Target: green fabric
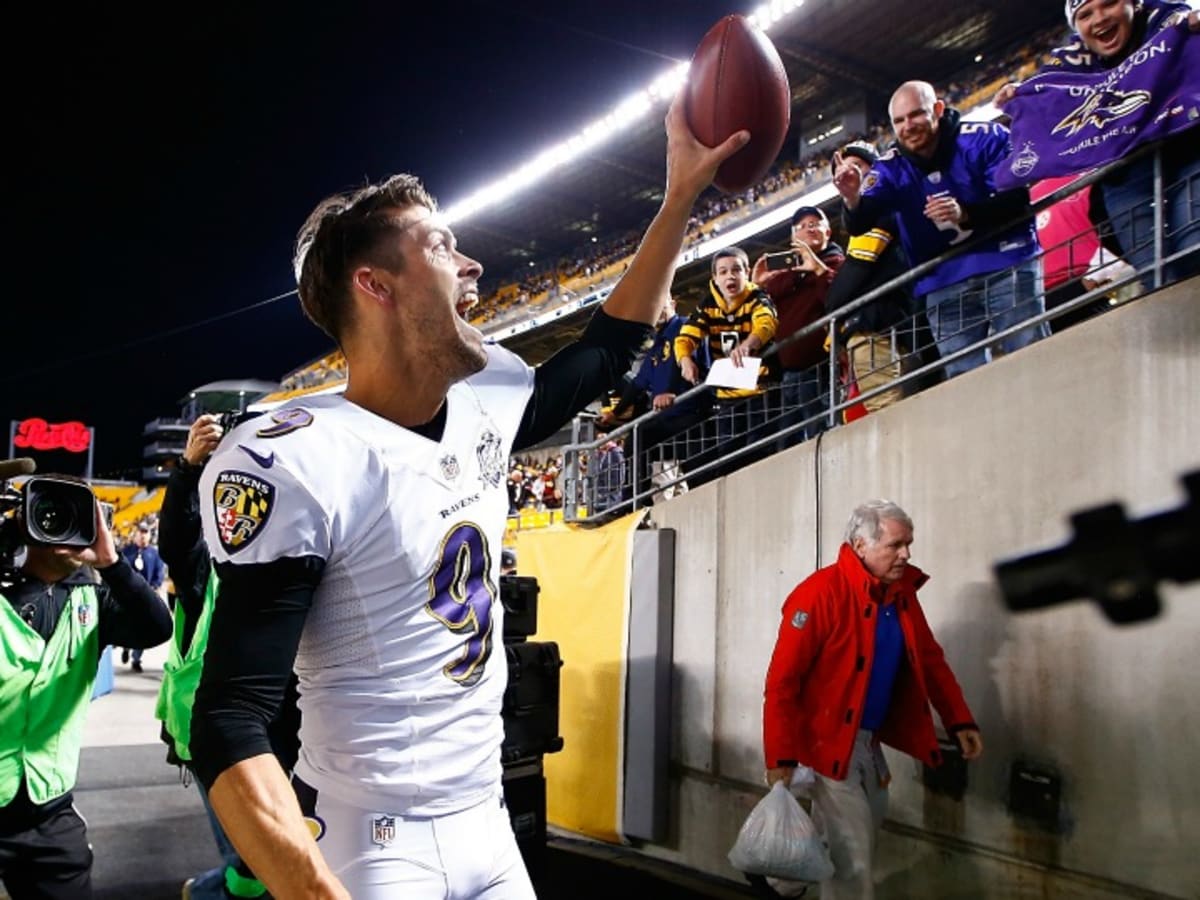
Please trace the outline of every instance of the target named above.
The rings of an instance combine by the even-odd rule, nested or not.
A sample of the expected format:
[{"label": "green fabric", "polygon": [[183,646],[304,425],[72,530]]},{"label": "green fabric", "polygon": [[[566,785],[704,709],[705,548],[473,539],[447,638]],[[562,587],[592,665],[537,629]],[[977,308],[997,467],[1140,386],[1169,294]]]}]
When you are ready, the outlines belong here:
[{"label": "green fabric", "polygon": [[235,897],[256,898],[263,896],[266,892],[265,886],[258,880],[241,876],[233,866],[227,866],[225,870],[225,884],[227,892]]},{"label": "green fabric", "polygon": [[210,571],[202,607],[191,642],[186,653],[182,652],[185,616],[181,604],[176,605],[173,638],[169,647],[156,707],[156,717],[163,722],[174,743],[177,756],[186,761],[191,761],[190,746],[191,714],[197,688],[201,677],[210,624],[218,586],[218,580],[215,571]]},{"label": "green fabric", "polygon": [[24,778],[31,801],[40,805],[71,791],[76,781],[85,715],[92,695],[100,654],[98,631],[99,604],[92,584],[73,587],[48,642],[20,617],[10,603],[0,594],[0,807],[12,802]]}]

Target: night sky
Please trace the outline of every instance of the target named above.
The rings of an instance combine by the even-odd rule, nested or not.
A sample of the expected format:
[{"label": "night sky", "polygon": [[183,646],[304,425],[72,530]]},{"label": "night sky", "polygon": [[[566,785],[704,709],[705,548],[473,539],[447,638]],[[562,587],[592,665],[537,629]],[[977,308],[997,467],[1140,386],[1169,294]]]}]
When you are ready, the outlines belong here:
[{"label": "night sky", "polygon": [[512,168],[534,152],[564,138],[661,73],[671,60],[687,60],[707,28],[728,12],[748,12],[758,4],[724,0],[607,0],[603,3],[451,2],[436,3],[260,3],[146,7],[142,13],[109,5],[66,13],[61,6],[23,9],[24,27],[10,29],[6,61],[5,269],[0,337],[0,423],[36,415],[53,422],[80,420],[96,427],[96,472],[139,467],[143,425],[152,418],[178,414],[179,400],[196,386],[225,378],[279,379],[289,370],[330,349],[330,341],[302,317],[295,295],[264,303],[295,288],[289,261],[295,234],[308,212],[325,195],[403,170],[419,174],[444,207]]}]

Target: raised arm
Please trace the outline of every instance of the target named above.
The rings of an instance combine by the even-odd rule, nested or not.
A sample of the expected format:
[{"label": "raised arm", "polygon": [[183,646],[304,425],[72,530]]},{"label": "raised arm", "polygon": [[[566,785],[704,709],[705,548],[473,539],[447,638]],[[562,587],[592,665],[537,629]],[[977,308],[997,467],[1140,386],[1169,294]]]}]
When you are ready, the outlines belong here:
[{"label": "raised arm", "polygon": [[110,644],[132,648],[149,648],[165,642],[171,637],[172,623],[170,614],[161,598],[139,574],[117,553],[111,533],[107,527],[97,501],[94,506],[96,539],[92,545],[74,554],[80,561],[95,568],[102,578],[101,602],[103,611],[100,617],[99,636],[101,646]]}]

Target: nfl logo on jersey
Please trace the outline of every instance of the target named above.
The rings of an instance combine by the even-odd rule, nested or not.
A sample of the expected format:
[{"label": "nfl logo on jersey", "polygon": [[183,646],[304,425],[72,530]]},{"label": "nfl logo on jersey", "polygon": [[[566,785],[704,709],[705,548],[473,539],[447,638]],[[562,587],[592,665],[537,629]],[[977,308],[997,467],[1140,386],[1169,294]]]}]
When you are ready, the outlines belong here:
[{"label": "nfl logo on jersey", "polygon": [[373,843],[385,848],[392,843],[396,836],[395,817],[383,816],[379,816],[372,819],[372,834],[371,839]]},{"label": "nfl logo on jersey", "polygon": [[456,455],[449,454],[440,458],[439,463],[443,477],[448,481],[453,481],[457,480],[461,473],[461,467]]}]

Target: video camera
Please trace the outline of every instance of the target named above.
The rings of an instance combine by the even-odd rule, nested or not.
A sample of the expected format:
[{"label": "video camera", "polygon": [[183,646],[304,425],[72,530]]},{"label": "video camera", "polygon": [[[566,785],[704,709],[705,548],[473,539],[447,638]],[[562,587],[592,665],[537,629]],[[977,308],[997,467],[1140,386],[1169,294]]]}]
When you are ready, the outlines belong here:
[{"label": "video camera", "polygon": [[1161,579],[1181,584],[1200,580],[1200,554],[1195,553],[1200,541],[1200,468],[1181,476],[1188,498],[1177,507],[1135,518],[1129,517],[1121,503],[1110,503],[1070,514],[1074,535],[1067,543],[993,563],[994,572],[1007,607],[1015,612],[1038,609],[1082,598],[1092,598],[1112,624],[1137,623],[1157,617],[1162,610],[1157,584]]},{"label": "video camera", "polygon": [[228,411],[219,413],[218,422],[222,430],[222,435],[226,435],[235,428],[242,423],[258,416],[261,414],[257,412],[241,411]]},{"label": "video camera", "polygon": [[[66,478],[54,476],[30,476],[19,489],[9,484],[9,479],[23,475],[30,475],[36,470],[33,461],[28,459],[0,461],[0,570],[13,569],[13,559],[21,546],[30,545],[78,548],[90,547],[97,538],[95,512],[96,496],[87,484]],[[106,520],[111,524],[112,506],[102,503]]]}]

